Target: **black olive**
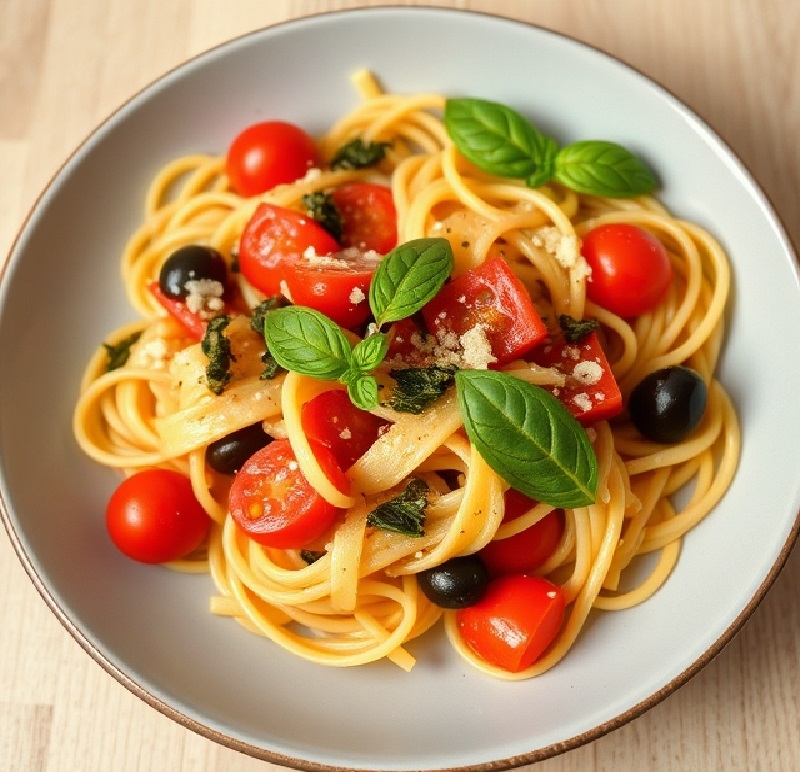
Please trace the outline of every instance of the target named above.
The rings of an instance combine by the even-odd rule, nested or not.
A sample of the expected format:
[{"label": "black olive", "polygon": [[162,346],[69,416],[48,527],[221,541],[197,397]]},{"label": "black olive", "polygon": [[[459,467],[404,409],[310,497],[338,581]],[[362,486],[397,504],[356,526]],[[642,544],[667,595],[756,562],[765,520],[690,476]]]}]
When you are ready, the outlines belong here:
[{"label": "black olive", "polygon": [[264,431],[260,423],[256,423],[238,430],[210,444],[207,450],[206,459],[211,468],[223,474],[235,474],[248,459],[257,451],[269,444],[273,438]]},{"label": "black olive", "polygon": [[488,582],[488,575],[485,565],[475,554],[453,558],[438,566],[419,573],[417,579],[421,590],[430,601],[443,608],[454,609],[463,608],[473,605],[484,595]]},{"label": "black olive", "polygon": [[697,372],[684,366],[675,366],[662,369],[646,376],[631,392],[628,407],[632,423],[645,438],[661,443],[676,443],[685,438],[699,423],[705,410],[707,392],[705,383]]},{"label": "black olive", "polygon": [[210,280],[219,282],[224,286],[227,281],[227,266],[223,257],[217,250],[207,246],[197,245],[188,245],[179,248],[170,254],[162,266],[159,275],[159,287],[166,296],[176,299],[184,299],[189,293],[185,283],[195,280]]}]

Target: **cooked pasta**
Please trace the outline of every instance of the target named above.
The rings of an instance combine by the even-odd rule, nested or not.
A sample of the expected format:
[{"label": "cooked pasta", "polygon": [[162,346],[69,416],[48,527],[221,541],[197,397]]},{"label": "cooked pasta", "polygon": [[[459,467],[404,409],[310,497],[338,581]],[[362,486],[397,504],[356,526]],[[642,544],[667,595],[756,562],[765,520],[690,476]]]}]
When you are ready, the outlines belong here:
[{"label": "cooked pasta", "polygon": [[[678,561],[683,537],[715,508],[735,474],[740,440],[735,407],[714,374],[723,341],[730,268],[725,253],[708,232],[671,214],[652,195],[623,199],[578,193],[553,181],[535,188],[479,170],[458,152],[442,122],[444,96],[385,94],[368,73],[355,77],[364,100],[317,141],[323,163],[300,179],[247,198],[232,191],[222,157],[199,155],[178,158],[157,173],[147,193],[143,220],[122,254],[122,281],[140,320],[112,333],[87,366],[74,416],[75,438],[89,457],[128,476],[158,466],[185,474],[213,525],[201,548],[168,566],[183,571],[209,572],[214,586],[209,608],[311,662],[349,667],[387,658],[408,671],[415,663],[408,643],[441,621],[456,651],[475,666],[500,678],[522,679],[544,672],[566,655],[592,612],[625,609],[647,600],[666,581]],[[680,364],[697,372],[707,388],[707,403],[699,426],[681,441],[666,444],[644,438],[625,413],[585,427],[597,461],[597,492],[593,503],[564,510],[560,541],[536,572],[560,588],[568,610],[553,642],[533,664],[513,672],[485,661],[462,637],[456,610],[439,608],[421,589],[416,576],[457,556],[477,554],[488,544],[523,532],[558,508],[541,502],[513,520],[504,520],[504,497],[509,485],[470,442],[453,388],[420,414],[400,412],[382,402],[370,411],[386,423],[376,440],[347,471],[347,494],[325,472],[303,428],[303,406],[323,392],[345,386],[289,371],[263,380],[264,337],[252,329],[247,311],[234,315],[224,332],[234,356],[228,382],[218,395],[209,391],[205,376],[208,357],[200,345],[149,291],[167,257],[178,247],[196,243],[215,248],[234,266],[242,232],[261,202],[303,211],[303,196],[364,179],[389,185],[397,214],[398,242],[443,236],[451,244],[455,278],[499,255],[523,284],[550,330],[558,316],[599,321],[598,335],[625,403],[645,375]],[[210,468],[208,446],[236,431],[260,423],[269,437],[288,440],[304,478],[338,513],[334,526],[308,547],[316,552],[312,562],[304,550],[270,548],[249,537],[230,516],[229,493],[233,477]],[[586,298],[590,273],[579,249],[585,235],[602,224],[633,223],[656,237],[666,248],[673,273],[669,290],[654,310],[625,319]],[[370,525],[369,513],[398,494],[412,477],[428,485],[423,535],[411,536]],[[339,148],[354,139],[386,144],[386,157],[375,167],[331,170],[328,163]],[[498,369],[557,395],[566,382],[563,371],[519,358]],[[107,370],[108,350],[136,335],[123,365]],[[251,309],[264,297],[240,277],[240,292]],[[374,373],[385,392],[392,383],[385,361]],[[361,338],[348,330],[351,344]]]}]

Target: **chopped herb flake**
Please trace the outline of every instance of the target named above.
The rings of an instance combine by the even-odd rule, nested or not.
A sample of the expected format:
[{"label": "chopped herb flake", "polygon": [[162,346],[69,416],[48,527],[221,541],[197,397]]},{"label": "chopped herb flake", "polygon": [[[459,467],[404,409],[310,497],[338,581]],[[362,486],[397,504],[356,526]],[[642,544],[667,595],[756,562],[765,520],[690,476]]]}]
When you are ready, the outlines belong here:
[{"label": "chopped herb flake", "polygon": [[453,383],[456,370],[454,367],[432,366],[391,369],[390,376],[394,379],[396,384],[391,393],[389,406],[398,412],[414,414],[420,414],[435,401],[442,396]]},{"label": "chopped herb flake", "polygon": [[563,314],[558,317],[560,326],[568,342],[575,343],[581,340],[599,327],[599,323],[597,319],[587,319],[577,320],[568,315]]},{"label": "chopped herb flake", "polygon": [[107,360],[105,368],[105,372],[110,372],[126,364],[131,352],[131,348],[141,337],[142,331],[138,331],[125,338],[112,344],[104,343],[102,344],[106,351],[107,355]]},{"label": "chopped herb flake", "polygon": [[231,379],[230,363],[236,360],[232,353],[230,340],[224,335],[224,330],[232,319],[226,315],[219,315],[208,322],[204,336],[201,342],[201,350],[209,360],[206,369],[206,380],[209,390],[216,395],[220,395]]},{"label": "chopped herb flake", "polygon": [[424,536],[423,525],[429,487],[426,482],[418,478],[412,478],[402,493],[378,506],[367,516],[367,524],[383,530],[396,532],[407,536],[418,537]]},{"label": "chopped herb flake", "polygon": [[[252,330],[263,336],[264,328],[264,321],[268,313],[272,311],[289,305],[289,301],[284,297],[280,295],[266,298],[253,309],[250,322]],[[271,354],[268,347],[260,358],[265,367],[260,376],[260,380],[272,380],[283,370]]]},{"label": "chopped herb flake", "polygon": [[336,153],[331,161],[331,169],[357,169],[375,166],[384,159],[386,148],[391,147],[389,142],[365,142],[360,138],[356,138],[342,146]]},{"label": "chopped herb flake", "polygon": [[308,215],[314,219],[317,223],[337,241],[341,241],[342,233],[342,220],[341,215],[333,200],[331,194],[319,190],[302,196],[302,202],[306,209]]},{"label": "chopped herb flake", "polygon": [[311,550],[307,549],[301,549],[300,552],[300,558],[310,565],[312,564],[321,558],[326,554],[324,551]]}]

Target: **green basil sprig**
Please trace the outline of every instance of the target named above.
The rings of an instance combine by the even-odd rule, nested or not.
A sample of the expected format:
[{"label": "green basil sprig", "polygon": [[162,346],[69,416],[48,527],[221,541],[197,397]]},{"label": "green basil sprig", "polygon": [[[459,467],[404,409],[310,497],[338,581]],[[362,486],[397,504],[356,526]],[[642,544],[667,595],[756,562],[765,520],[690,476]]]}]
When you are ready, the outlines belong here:
[{"label": "green basil sprig", "polygon": [[455,376],[458,402],[468,437],[487,464],[513,487],[528,496],[555,506],[571,508],[594,503],[597,483],[597,460],[585,431],[557,399],[543,389],[503,372],[483,370],[460,370]]},{"label": "green basil sprig", "polygon": [[401,320],[414,314],[436,295],[452,272],[454,260],[450,241],[442,238],[421,238],[399,245],[378,265],[369,289],[369,303],[379,328],[386,323]]},{"label": "green basil sprig", "polygon": [[437,293],[453,269],[453,254],[449,241],[439,238],[413,240],[396,247],[379,264],[370,286],[369,304],[376,321],[377,331],[352,347],[339,326],[320,312],[301,306],[291,306],[271,311],[264,319],[264,335],[268,350],[280,367],[322,380],[338,380],[345,384],[352,402],[363,409],[374,409],[378,403],[378,384],[371,372],[384,360],[388,350],[388,336],[380,330],[381,325],[413,315]]},{"label": "green basil sprig", "polygon": [[448,134],[461,154],[479,168],[497,176],[524,179],[529,187],[539,187],[552,179],[578,192],[616,198],[634,197],[652,192],[657,184],[654,175],[641,160],[621,145],[605,140],[584,140],[560,147],[555,140],[543,134],[518,112],[500,103],[474,98],[458,98],[445,101],[444,122]]}]

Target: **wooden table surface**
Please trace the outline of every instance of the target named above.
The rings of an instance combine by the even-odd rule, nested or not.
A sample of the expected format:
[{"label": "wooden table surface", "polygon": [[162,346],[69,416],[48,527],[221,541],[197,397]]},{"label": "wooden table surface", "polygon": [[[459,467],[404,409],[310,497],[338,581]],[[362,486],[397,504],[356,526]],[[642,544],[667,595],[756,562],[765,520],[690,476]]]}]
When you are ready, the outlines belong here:
[{"label": "wooden table surface", "polygon": [[[23,218],[60,163],[93,128],[130,95],[182,60],[241,33],[303,15],[381,3],[315,0],[0,0],[0,261],[4,257]],[[437,5],[490,12],[527,21],[568,34],[614,54],[667,87],[716,129],[744,161],[775,205],[795,245],[800,244],[800,55],[800,1],[786,0],[441,0]],[[263,772],[279,768],[223,748],[177,725],[129,693],[91,659],[59,624],[28,581],[4,533],[0,528],[0,772],[145,771]],[[541,772],[599,770],[800,770],[800,612],[800,554],[795,552],[767,597],[735,640],[691,682],[640,718],[593,743],[536,765]],[[395,2],[399,5],[432,5],[424,2]]]}]

